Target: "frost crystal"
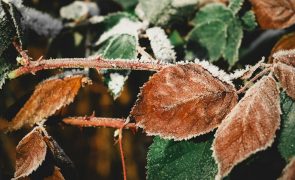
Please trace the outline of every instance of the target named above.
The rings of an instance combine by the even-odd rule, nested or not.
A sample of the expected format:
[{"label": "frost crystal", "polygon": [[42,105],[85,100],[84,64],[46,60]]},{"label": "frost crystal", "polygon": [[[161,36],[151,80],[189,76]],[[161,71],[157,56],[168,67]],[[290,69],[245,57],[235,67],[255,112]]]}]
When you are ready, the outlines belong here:
[{"label": "frost crystal", "polygon": [[234,86],[231,80],[231,76],[224,71],[219,69],[218,67],[212,64],[207,61],[200,61],[199,59],[195,59],[195,63],[199,64],[200,65],[205,69],[210,72],[213,76],[226,83],[233,86],[234,88]]},{"label": "frost crystal", "polygon": [[26,7],[22,7],[19,9],[23,17],[23,21],[22,23],[25,28],[31,29],[35,31],[38,35],[49,37],[54,37],[60,32],[63,27],[62,22],[59,20],[51,17],[50,15],[46,14],[34,9]]},{"label": "frost crystal", "polygon": [[176,54],[170,41],[169,40],[163,29],[159,27],[154,27],[146,30],[146,33],[150,41],[151,47],[153,51],[156,58],[161,61],[171,63],[175,63],[176,59]]},{"label": "frost crystal", "polygon": [[277,52],[273,54],[273,57],[276,59],[283,56],[294,56],[295,54],[295,49],[290,49],[292,50],[283,50],[277,51]]},{"label": "frost crystal", "polygon": [[111,37],[111,36],[119,34],[128,34],[133,36],[137,38],[138,41],[138,31],[143,28],[143,23],[137,22],[132,21],[127,18],[123,18],[112,28],[108,31],[102,34],[99,39],[95,44],[96,45],[98,45]]},{"label": "frost crystal", "polygon": [[122,75],[118,73],[111,73],[110,76],[110,81],[108,83],[108,87],[111,92],[114,93],[114,98],[118,97],[123,87],[125,81],[125,77]]},{"label": "frost crystal", "polygon": [[234,71],[234,72],[229,75],[230,77],[230,79],[237,79],[241,77],[247,72],[250,70],[250,66],[248,65],[244,68],[246,69],[238,69]]}]

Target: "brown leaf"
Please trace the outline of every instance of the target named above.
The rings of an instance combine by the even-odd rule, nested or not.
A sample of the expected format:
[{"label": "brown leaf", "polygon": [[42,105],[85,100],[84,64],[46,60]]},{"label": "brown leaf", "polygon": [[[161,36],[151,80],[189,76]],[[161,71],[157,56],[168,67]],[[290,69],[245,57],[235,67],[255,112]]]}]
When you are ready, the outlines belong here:
[{"label": "brown leaf", "polygon": [[295,157],[293,157],[286,167],[284,169],[282,175],[279,179],[280,180],[294,180],[295,178]]},{"label": "brown leaf", "polygon": [[279,62],[274,65],[274,72],[276,76],[279,80],[281,85],[286,91],[286,92],[291,98],[295,100],[295,67],[290,66]]},{"label": "brown leaf", "polygon": [[275,81],[273,77],[268,76],[262,78],[247,91],[245,95],[226,117],[222,122],[215,135],[215,139],[213,143],[213,154],[215,159],[218,164],[218,174],[215,179],[219,179],[229,174],[233,167],[256,152],[265,149],[271,145],[274,139],[276,130],[279,128],[280,120],[280,115],[279,92]]},{"label": "brown leaf", "polygon": [[16,170],[14,175],[15,179],[17,179],[21,177],[27,176],[30,174],[40,166],[44,160],[46,155],[46,151],[47,147],[45,142],[44,142],[42,134],[40,132],[39,128],[34,128],[31,132],[26,135],[19,143],[16,148]]},{"label": "brown leaf", "polygon": [[45,179],[43,180],[65,180],[65,179],[60,171],[60,168],[59,168],[55,166],[54,169],[53,174],[51,176],[43,178]]},{"label": "brown leaf", "polygon": [[32,125],[48,117],[53,114],[59,109],[68,104],[72,102],[82,84],[84,80],[82,75],[76,75],[71,77],[66,77],[62,79],[57,78],[45,80],[37,86],[33,94],[17,114],[12,121],[12,125],[10,130],[16,130],[23,126],[27,124]]},{"label": "brown leaf", "polygon": [[295,1],[293,0],[250,0],[251,4],[252,2],[253,9],[256,15],[256,18],[262,29],[280,29],[288,27],[294,24],[295,22]]},{"label": "brown leaf", "polygon": [[233,86],[226,83],[213,76],[199,64],[185,64],[183,65],[178,65],[170,66],[153,75],[151,79],[143,87],[136,103],[131,112],[137,123],[137,126],[141,127],[146,131],[148,135],[159,135],[164,138],[179,140],[191,138],[211,131],[219,125],[221,121],[229,112],[237,102],[237,96],[236,91]]},{"label": "brown leaf", "polygon": [[277,52],[280,51],[284,50],[288,50],[295,49],[295,34],[294,32],[283,36],[275,45],[272,49],[271,52],[270,59],[269,57],[270,64],[273,60],[272,55]]},{"label": "brown leaf", "polygon": [[273,54],[274,62],[281,62],[288,65],[295,67],[295,49],[290,49],[292,50],[282,50],[277,52]]}]

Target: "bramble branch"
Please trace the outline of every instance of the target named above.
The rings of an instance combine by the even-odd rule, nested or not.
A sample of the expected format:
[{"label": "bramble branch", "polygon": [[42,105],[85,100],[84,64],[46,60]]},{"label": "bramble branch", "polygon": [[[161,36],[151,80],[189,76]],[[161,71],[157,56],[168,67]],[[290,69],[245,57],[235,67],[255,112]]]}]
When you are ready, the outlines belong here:
[{"label": "bramble branch", "polygon": [[45,60],[31,61],[26,65],[20,67],[10,72],[8,76],[11,80],[25,74],[30,73],[35,73],[39,71],[47,69],[70,68],[85,68],[108,69],[124,69],[139,70],[158,71],[167,66],[169,64],[164,64],[147,62],[143,62],[136,60],[114,59],[115,60],[109,59],[105,59],[99,56],[95,57],[81,58],[71,58],[51,59]]},{"label": "bramble branch", "polygon": [[63,122],[67,124],[83,127],[107,127],[119,129],[123,128],[125,129],[129,129],[136,130],[136,126],[135,123],[129,123],[125,124],[125,119],[119,118],[111,118],[93,117],[71,117],[63,119]]}]

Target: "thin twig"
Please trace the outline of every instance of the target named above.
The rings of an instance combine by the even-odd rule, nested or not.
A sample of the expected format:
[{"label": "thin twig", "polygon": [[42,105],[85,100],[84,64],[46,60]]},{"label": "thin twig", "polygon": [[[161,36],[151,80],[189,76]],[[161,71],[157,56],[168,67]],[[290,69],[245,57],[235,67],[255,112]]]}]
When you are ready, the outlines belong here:
[{"label": "thin twig", "polygon": [[35,61],[31,61],[28,65],[20,67],[19,68],[12,71],[8,74],[9,79],[13,79],[25,74],[30,73],[35,73],[38,71],[47,69],[70,68],[85,68],[108,69],[124,69],[139,70],[158,71],[165,67],[169,65],[169,64],[150,63],[142,62],[136,60],[114,59],[115,60],[109,59],[105,59],[99,56],[95,57],[81,58],[70,58],[54,59]]},{"label": "thin twig", "polygon": [[266,68],[251,79],[250,78],[249,82],[246,83],[242,88],[237,91],[237,94],[240,94],[245,92],[247,88],[249,88],[251,84],[252,84],[258,79],[270,71],[271,71],[271,67],[267,68]]},{"label": "thin twig", "polygon": [[107,127],[119,129],[130,129],[135,130],[136,128],[136,127],[135,123],[129,123],[125,124],[125,119],[119,118],[111,118],[93,117],[71,117],[63,119],[63,122],[67,124],[79,126],[84,127]]},{"label": "thin twig", "polygon": [[127,180],[127,173],[125,163],[125,159],[124,154],[122,141],[123,137],[122,134],[122,130],[124,127],[123,125],[122,128],[119,129],[119,146],[121,159],[123,174],[124,180]]}]

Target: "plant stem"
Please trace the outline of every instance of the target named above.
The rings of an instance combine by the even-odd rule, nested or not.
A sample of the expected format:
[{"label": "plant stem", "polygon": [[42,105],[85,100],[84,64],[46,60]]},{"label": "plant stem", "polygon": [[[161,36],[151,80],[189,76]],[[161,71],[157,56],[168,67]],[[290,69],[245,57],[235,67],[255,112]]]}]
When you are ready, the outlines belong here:
[{"label": "plant stem", "polygon": [[251,79],[241,88],[237,91],[237,94],[244,93],[247,89],[248,88],[252,85],[251,84],[255,83],[253,82],[255,81],[270,71],[271,71],[271,67],[269,67],[265,69],[259,73]]},{"label": "plant stem", "polygon": [[20,67],[10,72],[8,76],[11,80],[25,74],[30,73],[35,73],[38,71],[47,69],[70,68],[85,68],[108,69],[124,69],[139,70],[158,71],[167,66],[167,64],[151,63],[143,62],[136,60],[115,59],[113,60],[109,59],[105,59],[99,56],[95,57],[81,58],[70,58],[54,59],[34,61],[30,61],[29,64]]},{"label": "plant stem", "polygon": [[67,124],[79,126],[84,127],[107,127],[119,129],[122,128],[127,129],[131,129],[135,130],[136,128],[136,127],[135,123],[129,123],[125,124],[125,119],[119,118],[111,118],[93,117],[71,117],[63,119],[63,122]]},{"label": "plant stem", "polygon": [[127,173],[125,164],[125,160],[123,148],[122,139],[123,138],[122,134],[122,130],[123,126],[119,129],[119,145],[121,160],[122,165],[123,173],[124,180],[127,180]]}]

